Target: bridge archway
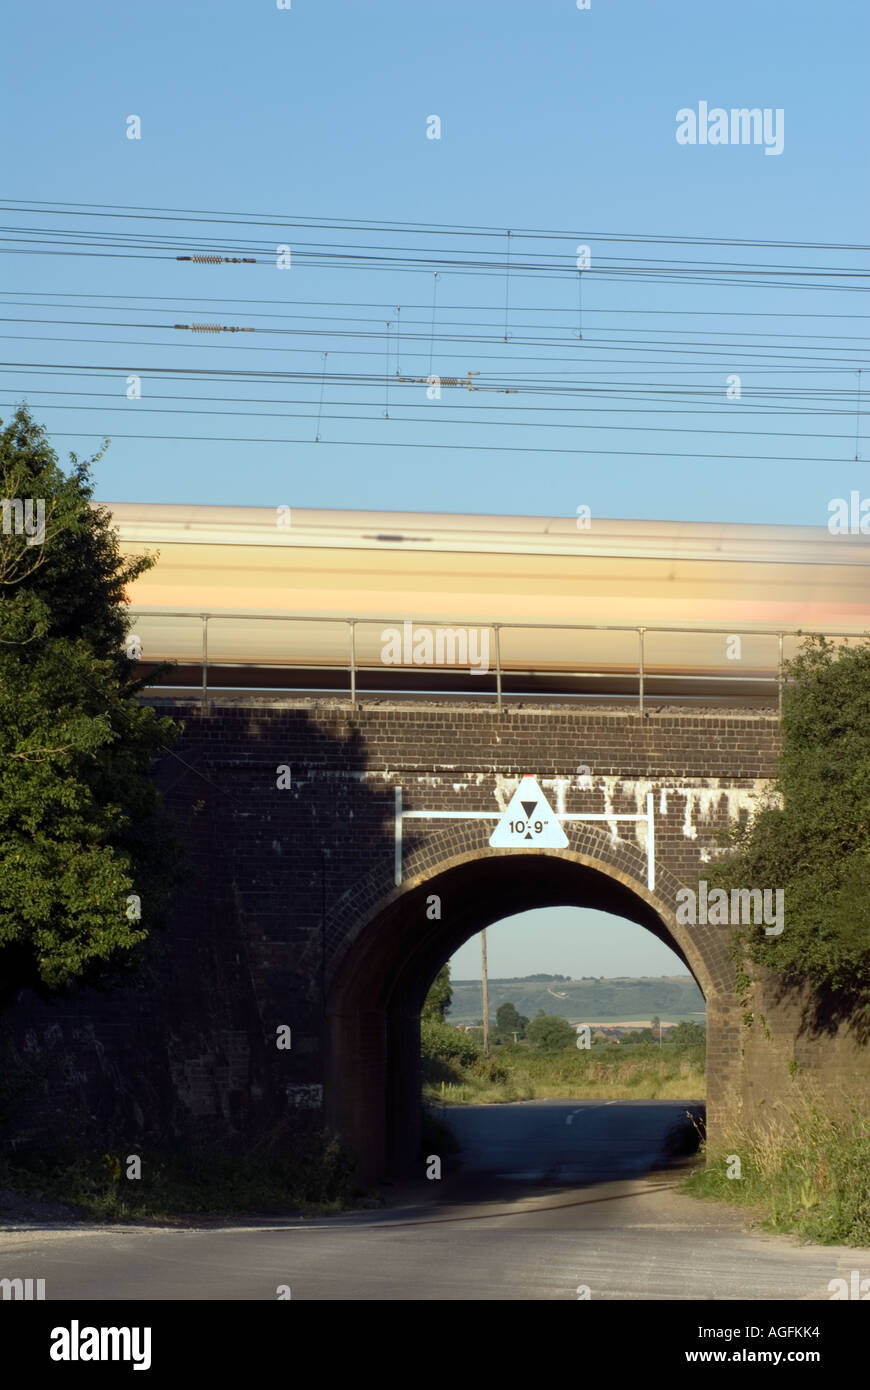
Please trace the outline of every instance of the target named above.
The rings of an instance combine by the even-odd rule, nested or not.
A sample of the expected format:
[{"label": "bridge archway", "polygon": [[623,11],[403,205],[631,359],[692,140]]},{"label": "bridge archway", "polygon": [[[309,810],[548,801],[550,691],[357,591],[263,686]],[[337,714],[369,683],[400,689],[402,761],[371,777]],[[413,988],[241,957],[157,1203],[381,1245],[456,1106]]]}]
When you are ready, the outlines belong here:
[{"label": "bridge archway", "polygon": [[495,851],[487,845],[491,826],[468,821],[420,837],[407,853],[402,886],[389,885],[378,872],[363,877],[334,907],[326,923],[326,943],[334,948],[326,974],[327,1046],[324,1101],[326,1122],[345,1136],[359,1155],[361,1181],[368,1182],[407,1171],[417,1156],[421,1123],[420,1011],[431,982],[443,962],[468,939],[500,919],[531,909],[559,906],[591,907],[624,917],[648,929],[680,956],[704,994],[708,1012],[708,1123],[714,1123],[716,1106],[727,1085],[737,1035],[725,1022],[734,1009],[734,969],[721,936],[714,929],[682,926],[675,921],[674,907],[680,882],[665,869],[658,870],[655,891],[647,889],[646,858],[637,845],[614,838],[592,822],[573,825],[565,851]]}]

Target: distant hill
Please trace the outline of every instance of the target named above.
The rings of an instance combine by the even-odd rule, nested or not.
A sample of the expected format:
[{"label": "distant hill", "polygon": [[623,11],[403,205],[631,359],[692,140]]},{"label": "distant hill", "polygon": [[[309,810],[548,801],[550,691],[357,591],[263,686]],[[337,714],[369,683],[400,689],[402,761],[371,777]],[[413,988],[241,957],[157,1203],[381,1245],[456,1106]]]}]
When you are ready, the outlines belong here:
[{"label": "distant hill", "polygon": [[[590,978],[572,981],[563,976],[538,976],[521,979],[489,979],[490,1016],[494,1023],[497,1008],[504,1002],[512,1002],[520,1013],[532,1019],[539,1010],[574,1021],[643,1020],[654,1016],[677,1021],[683,1017],[703,1024],[705,1017],[705,1000],[691,976],[669,976],[646,978],[624,977],[605,979]],[[447,1018],[453,1024],[473,1023],[481,1017],[481,981],[452,980],[453,999]]]}]

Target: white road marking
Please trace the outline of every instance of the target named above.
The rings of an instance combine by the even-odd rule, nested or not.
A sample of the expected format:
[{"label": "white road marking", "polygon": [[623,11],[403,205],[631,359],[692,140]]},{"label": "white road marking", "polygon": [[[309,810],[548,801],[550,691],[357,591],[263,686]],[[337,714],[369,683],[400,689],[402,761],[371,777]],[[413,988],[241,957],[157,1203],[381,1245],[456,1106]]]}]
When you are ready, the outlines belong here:
[{"label": "white road marking", "polygon": [[607,1102],[603,1102],[595,1105],[580,1107],[566,1117],[566,1125],[571,1125],[574,1115],[613,1105],[617,1102],[613,1100]]}]

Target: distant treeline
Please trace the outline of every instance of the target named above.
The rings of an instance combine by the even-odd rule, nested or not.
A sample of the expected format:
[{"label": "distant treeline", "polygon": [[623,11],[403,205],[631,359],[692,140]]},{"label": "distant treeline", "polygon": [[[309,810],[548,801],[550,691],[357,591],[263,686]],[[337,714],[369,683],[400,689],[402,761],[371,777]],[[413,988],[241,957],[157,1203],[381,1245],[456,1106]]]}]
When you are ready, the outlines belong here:
[{"label": "distant treeline", "polygon": [[[571,977],[561,975],[541,974],[534,974],[521,977],[500,977],[496,979],[491,979],[490,983],[507,984],[512,984],[530,982],[570,981]],[[479,984],[479,981],[471,980],[451,980],[452,985]]]},{"label": "distant treeline", "polygon": [[[501,1003],[512,1002],[519,1013],[531,1019],[540,1011],[573,1021],[649,1020],[657,1015],[665,1020],[693,1017],[701,1023],[705,1010],[704,996],[691,977],[675,977],[571,980],[563,976],[545,975],[516,980],[489,979],[489,1010],[492,1021]],[[481,1016],[481,981],[454,980],[452,1003],[446,1017],[452,1023],[475,1023]]]}]

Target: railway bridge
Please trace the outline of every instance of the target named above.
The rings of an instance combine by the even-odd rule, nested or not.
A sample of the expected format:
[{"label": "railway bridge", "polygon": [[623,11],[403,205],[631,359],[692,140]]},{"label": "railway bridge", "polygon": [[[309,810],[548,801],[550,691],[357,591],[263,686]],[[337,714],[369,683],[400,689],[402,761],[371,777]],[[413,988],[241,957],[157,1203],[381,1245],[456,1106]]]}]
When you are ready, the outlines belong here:
[{"label": "railway bridge", "polygon": [[[445,698],[376,700],[356,709],[341,699],[281,696],[254,704],[238,697],[211,704],[158,702],[186,725],[183,739],[160,770],[168,804],[187,827],[192,871],[175,903],[167,934],[171,962],[160,1005],[160,1062],[173,1112],[257,1130],[287,1108],[314,1110],[355,1146],[364,1180],[408,1168],[416,1160],[420,1121],[419,1012],[437,968],[468,938],[508,914],[554,905],[592,906],[634,920],[674,948],[705,995],[708,1018],[708,1118],[714,1145],[734,1111],[754,1118],[786,1099],[796,1063],[827,1087],[848,1086],[861,1059],[848,1036],[815,1033],[797,1000],[759,983],[748,1006],[756,1020],[747,1028],[728,949],[731,927],[686,921],[678,906],[681,889],[696,887],[716,849],[716,830],[749,809],[774,772],[779,734],[776,713],[671,707],[647,710],[534,703],[503,710]],[[565,844],[493,847],[489,840],[524,776],[544,797],[529,819],[553,815]]]},{"label": "railway bridge", "polygon": [[[124,554],[158,546],[160,562],[134,584],[130,660],[176,663],[172,681],[144,695],[184,723],[184,736],[155,772],[184,840],[188,866],[159,940],[163,954],[142,986],[102,996],[84,989],[51,1001],[24,996],[4,1016],[23,1049],[45,1063],[57,1113],[79,1112],[144,1145],[193,1127],[244,1138],[290,1123],[324,1122],[354,1145],[366,1181],[417,1162],[420,1117],[419,1011],[433,976],[463,941],[504,916],[552,905],[594,906],[637,922],[674,948],[707,998],[708,1121],[712,1144],[726,1140],[732,1114],[756,1120],[787,1100],[796,1069],[814,1078],[833,1097],[866,1071],[866,1050],[840,1025],[811,1018],[803,1001],[759,980],[747,1002],[739,999],[729,947],[732,929],[701,910],[693,924],[682,910],[718,849],[717,831],[751,809],[776,769],[784,667],[803,629],[851,641],[868,629],[866,537],[831,535],[827,529],[604,521],[580,532],[572,518],[469,517],[125,504],[113,508]],[[534,778],[531,836],[494,832],[525,777]]]}]

